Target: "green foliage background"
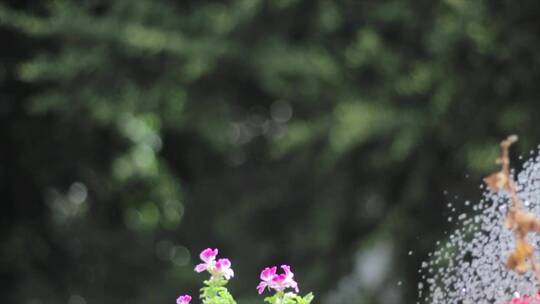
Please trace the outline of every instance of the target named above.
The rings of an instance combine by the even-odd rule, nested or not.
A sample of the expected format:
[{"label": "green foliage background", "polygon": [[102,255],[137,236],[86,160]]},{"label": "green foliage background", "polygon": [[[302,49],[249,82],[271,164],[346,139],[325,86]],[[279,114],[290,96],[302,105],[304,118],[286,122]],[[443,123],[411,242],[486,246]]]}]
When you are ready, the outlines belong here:
[{"label": "green foliage background", "polygon": [[[446,222],[448,200],[461,209],[464,200],[478,198],[480,177],[492,170],[499,140],[511,132],[521,135],[516,154],[527,155],[540,141],[536,119],[540,114],[540,37],[540,2],[531,0],[391,0],[385,1],[275,0],[189,1],[114,0],[60,1],[3,1],[0,5],[0,160],[1,236],[0,269],[5,280],[0,295],[1,303],[173,303],[177,295],[186,291],[196,295],[203,277],[192,272],[199,251],[208,246],[219,247],[223,255],[231,258],[237,276],[229,285],[239,303],[262,302],[255,292],[259,270],[268,264],[291,263],[303,293],[313,290],[319,303],[415,303],[419,264],[453,224]],[[355,276],[357,255],[378,246],[391,255],[391,264],[376,285]]]}]

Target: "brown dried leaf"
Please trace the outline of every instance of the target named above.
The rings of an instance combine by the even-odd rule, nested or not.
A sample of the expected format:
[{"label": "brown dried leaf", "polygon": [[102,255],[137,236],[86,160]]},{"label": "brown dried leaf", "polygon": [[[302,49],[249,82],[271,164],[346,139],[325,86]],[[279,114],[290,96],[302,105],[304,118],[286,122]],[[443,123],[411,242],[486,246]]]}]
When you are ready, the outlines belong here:
[{"label": "brown dried leaf", "polygon": [[527,266],[526,262],[527,258],[530,258],[533,254],[533,248],[526,240],[522,239],[518,239],[517,242],[516,247],[513,253],[508,257],[506,266],[509,268],[521,273],[527,271]]},{"label": "brown dried leaf", "polygon": [[483,179],[486,184],[491,191],[496,192],[504,188],[508,188],[507,183],[508,185],[508,178],[505,173],[501,171],[492,174],[488,176]]},{"label": "brown dried leaf", "polygon": [[518,257],[516,253],[514,252],[507,258],[506,267],[509,269],[514,270],[520,273],[522,273],[526,271],[526,263]]},{"label": "brown dried leaf", "polygon": [[516,252],[524,259],[532,256],[533,252],[533,248],[526,240],[522,239],[518,239],[517,241]]},{"label": "brown dried leaf", "polygon": [[515,230],[523,237],[529,232],[535,231],[535,230],[539,224],[537,219],[535,215],[532,213],[524,212],[519,210],[515,212],[514,216]]}]

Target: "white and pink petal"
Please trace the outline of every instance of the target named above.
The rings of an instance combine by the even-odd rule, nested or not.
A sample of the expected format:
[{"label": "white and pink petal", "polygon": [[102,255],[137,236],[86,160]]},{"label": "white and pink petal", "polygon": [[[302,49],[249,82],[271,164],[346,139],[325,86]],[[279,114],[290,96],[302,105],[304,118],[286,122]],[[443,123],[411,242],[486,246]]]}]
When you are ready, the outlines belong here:
[{"label": "white and pink petal", "polygon": [[199,273],[204,271],[207,270],[208,266],[208,264],[204,263],[202,263],[195,266],[194,270]]},{"label": "white and pink petal", "polygon": [[217,248],[213,249],[209,248],[207,248],[201,252],[200,255],[201,260],[207,263],[214,260],[218,253],[218,249]]}]

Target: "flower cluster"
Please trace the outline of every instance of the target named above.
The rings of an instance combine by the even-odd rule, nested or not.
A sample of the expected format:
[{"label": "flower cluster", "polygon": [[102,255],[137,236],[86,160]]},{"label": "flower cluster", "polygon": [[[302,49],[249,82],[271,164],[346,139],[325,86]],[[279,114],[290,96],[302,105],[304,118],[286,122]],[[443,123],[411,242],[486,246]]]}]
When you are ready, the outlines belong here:
[{"label": "flower cluster", "polygon": [[[259,294],[262,294],[266,289],[275,291],[275,294],[264,299],[268,304],[310,304],[314,297],[311,292],[303,297],[297,294],[299,291],[298,284],[294,279],[294,275],[289,265],[281,265],[280,267],[283,271],[283,273],[277,273],[277,266],[265,267],[260,274],[260,282],[256,288]],[[294,290],[294,292],[286,292],[284,291],[289,288]]]},{"label": "flower cluster", "polygon": [[195,267],[195,271],[199,273],[204,271],[208,271],[212,275],[211,279],[219,279],[224,278],[228,280],[234,276],[234,272],[231,268],[231,264],[230,260],[226,258],[216,259],[218,253],[218,249],[207,248],[200,253],[200,259],[204,262],[199,264]]},{"label": "flower cluster", "polygon": [[293,279],[294,275],[290,269],[290,266],[286,265],[281,265],[282,270],[285,272],[281,274],[277,274],[277,266],[267,267],[261,272],[260,277],[261,281],[257,287],[258,294],[262,294],[266,288],[273,289],[277,291],[282,291],[288,288],[293,288],[297,292],[299,291],[297,282]]},{"label": "flower cluster", "polygon": [[[209,280],[204,281],[205,286],[201,290],[200,298],[203,304],[237,304],[233,297],[225,286],[234,275],[230,260],[226,258],[217,259],[218,249],[207,248],[200,253],[200,258],[203,262],[195,266],[194,270],[199,273],[206,271],[211,275]],[[259,294],[263,293],[265,289],[274,290],[275,294],[263,300],[270,304],[309,304],[313,299],[312,292],[302,297],[297,294],[299,291],[297,282],[294,279],[294,275],[289,265],[280,265],[284,273],[277,274],[277,266],[267,267],[261,272],[260,277],[261,281],[256,288]],[[189,304],[192,298],[188,295],[183,295],[177,298],[177,304]],[[284,292],[288,288],[292,289],[296,292]]]},{"label": "flower cluster", "polygon": [[[218,254],[218,249],[207,248],[201,252],[199,256],[203,263],[197,264],[194,270],[199,273],[206,271],[211,275],[210,279],[204,281],[205,286],[201,290],[200,298],[202,299],[203,304],[236,304],[236,302],[225,286],[229,280],[234,276],[234,272],[231,267],[231,263],[229,259],[225,258],[216,259]],[[177,298],[177,304],[189,304],[192,298],[188,295],[184,295]]]}]

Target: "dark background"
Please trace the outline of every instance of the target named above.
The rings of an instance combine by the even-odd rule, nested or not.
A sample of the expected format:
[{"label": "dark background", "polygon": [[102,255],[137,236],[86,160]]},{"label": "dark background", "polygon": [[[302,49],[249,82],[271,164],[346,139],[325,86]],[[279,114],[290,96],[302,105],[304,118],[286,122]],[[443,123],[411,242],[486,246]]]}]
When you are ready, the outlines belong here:
[{"label": "dark background", "polygon": [[493,170],[499,140],[513,132],[521,137],[513,151],[514,163],[540,143],[537,121],[540,114],[540,2],[535,0],[367,0],[357,1],[303,0],[157,1],[152,0],[18,1],[0,3],[0,242],[0,303],[44,304],[49,303],[173,303],[179,293],[196,294],[204,276],[192,272],[200,250],[212,246],[231,259],[237,276],[228,284],[239,303],[263,303],[255,290],[260,269],[269,264],[291,263],[302,292],[314,291],[317,303],[416,303],[419,265],[452,228],[450,203],[461,213],[467,200],[479,200],[481,177]]}]

